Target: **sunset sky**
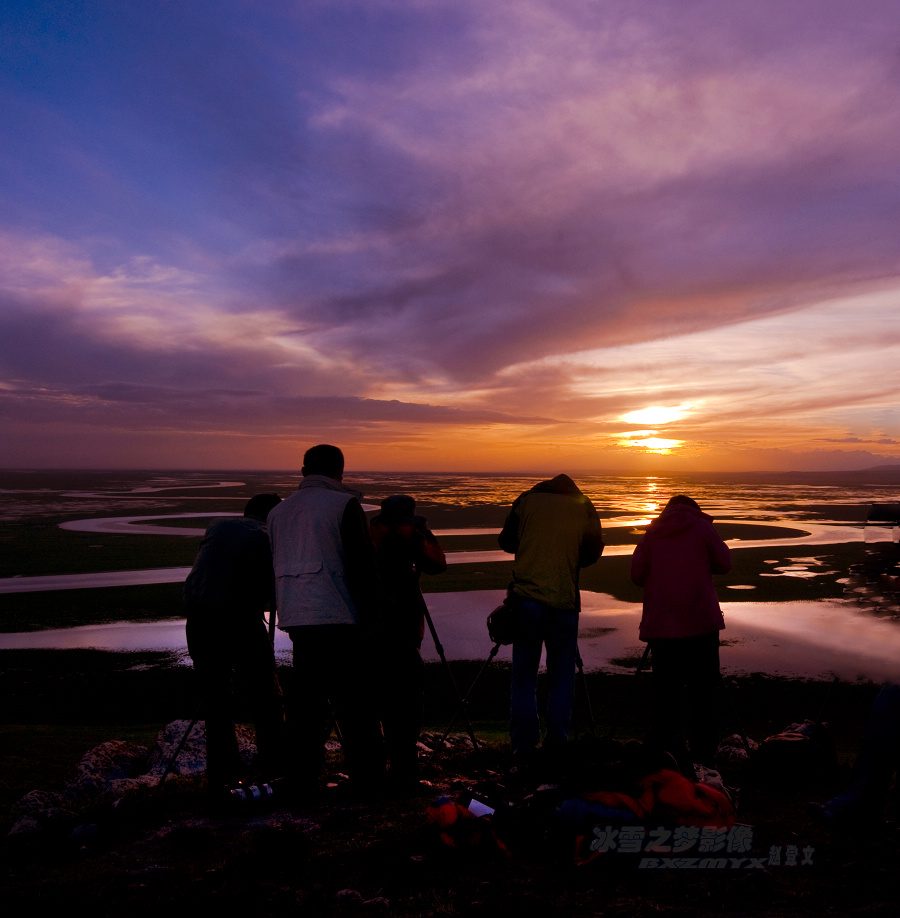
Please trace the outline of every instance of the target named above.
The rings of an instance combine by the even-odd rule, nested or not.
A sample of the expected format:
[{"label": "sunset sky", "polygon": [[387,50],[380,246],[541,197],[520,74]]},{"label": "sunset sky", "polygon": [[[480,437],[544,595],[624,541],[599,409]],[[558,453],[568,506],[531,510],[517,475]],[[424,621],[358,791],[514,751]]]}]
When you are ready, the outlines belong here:
[{"label": "sunset sky", "polygon": [[296,468],[307,445],[329,441],[344,447],[350,468],[435,471],[844,469],[900,462],[900,5],[894,0],[660,0],[85,0],[5,1],[0,8],[0,467]]}]

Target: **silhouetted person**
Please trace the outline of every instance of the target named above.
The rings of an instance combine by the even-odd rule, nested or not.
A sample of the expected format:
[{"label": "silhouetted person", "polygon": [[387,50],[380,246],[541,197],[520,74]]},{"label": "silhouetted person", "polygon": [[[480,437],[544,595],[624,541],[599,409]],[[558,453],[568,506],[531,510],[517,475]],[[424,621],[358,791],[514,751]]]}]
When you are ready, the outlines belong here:
[{"label": "silhouetted person", "polygon": [[888,681],[882,687],[873,704],[859,751],[852,770],[850,783],[845,789],[822,806],[821,811],[827,821],[837,828],[842,826],[870,829],[878,828],[884,819],[892,780],[900,762],[900,684]]},{"label": "silhouetted person", "polygon": [[[717,749],[716,709],[720,679],[719,666],[719,631],[726,627],[711,576],[730,571],[730,551],[713,526],[713,521],[689,496],[673,496],[658,517],[652,521],[632,554],[631,579],[644,589],[643,614],[640,626],[640,639],[650,644],[654,694],[653,741],[674,755],[683,773],[692,778],[694,761],[712,767]],[[688,709],[688,747],[686,743],[683,726],[685,701]]]},{"label": "silhouetted person", "polygon": [[374,550],[358,493],[343,485],[344,456],[338,447],[323,444],[310,448],[305,454],[300,487],[273,511],[268,522],[275,569],[279,627],[287,632],[293,644],[292,688],[287,697],[288,730],[294,759],[292,771],[301,791],[313,790],[324,762],[324,745],[331,728],[332,708],[339,727],[343,752],[352,782],[361,788],[381,782],[385,769],[383,743],[375,700],[371,632],[377,618],[379,593]]},{"label": "silhouetted person", "polygon": [[511,693],[511,743],[516,767],[527,764],[541,740],[536,692],[542,646],[546,646],[546,663],[548,683],[547,728],[543,748],[552,755],[560,752],[568,738],[574,697],[578,622],[580,607],[579,579],[580,569],[596,562],[603,551],[601,524],[594,506],[569,477],[561,474],[522,493],[514,502],[498,540],[502,550],[515,554],[510,598],[517,606],[516,637],[513,642]]},{"label": "silhouetted person", "polygon": [[421,731],[424,693],[424,665],[420,649],[424,635],[426,606],[419,584],[420,573],[439,574],[446,570],[447,565],[443,550],[422,516],[415,515],[415,499],[406,495],[395,495],[382,500],[381,513],[371,521],[371,533],[375,547],[384,600],[379,657],[381,670],[381,717],[392,786],[399,790],[413,789],[418,781],[418,758],[417,745]]},{"label": "silhouetted person", "polygon": [[281,501],[276,494],[264,494],[253,497],[246,505],[243,518],[218,519],[208,526],[192,569],[185,582],[183,594],[187,610],[186,634],[189,653],[201,684],[207,743],[207,778],[211,793],[235,785],[240,778],[241,767],[233,720],[232,678],[237,680],[248,700],[255,725],[259,766],[268,779],[281,772],[284,717],[283,700],[276,673],[273,649],[262,612],[273,607],[274,585],[271,550],[265,526],[269,511]]}]

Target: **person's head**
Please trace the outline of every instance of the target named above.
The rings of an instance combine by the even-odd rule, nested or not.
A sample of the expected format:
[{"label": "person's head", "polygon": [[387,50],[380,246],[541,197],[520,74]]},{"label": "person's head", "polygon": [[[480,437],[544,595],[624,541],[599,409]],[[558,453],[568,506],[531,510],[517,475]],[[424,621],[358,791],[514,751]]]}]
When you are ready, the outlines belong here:
[{"label": "person's head", "polygon": [[413,522],[415,511],[415,499],[408,495],[393,495],[382,500],[381,505],[381,520],[385,525],[394,526]]},{"label": "person's head", "polygon": [[671,509],[676,509],[680,507],[690,507],[700,512],[700,508],[696,501],[686,495],[680,494],[672,497],[667,503],[663,511],[665,512]]},{"label": "person's head", "polygon": [[252,497],[245,506],[243,514],[246,517],[251,517],[265,522],[270,511],[281,502],[281,498],[276,494],[271,493],[267,494],[259,494]]},{"label": "person's head", "polygon": [[302,471],[302,476],[315,475],[321,475],[338,481],[342,481],[344,466],[344,457],[342,451],[336,446],[325,444],[319,444],[307,450],[304,456]]}]

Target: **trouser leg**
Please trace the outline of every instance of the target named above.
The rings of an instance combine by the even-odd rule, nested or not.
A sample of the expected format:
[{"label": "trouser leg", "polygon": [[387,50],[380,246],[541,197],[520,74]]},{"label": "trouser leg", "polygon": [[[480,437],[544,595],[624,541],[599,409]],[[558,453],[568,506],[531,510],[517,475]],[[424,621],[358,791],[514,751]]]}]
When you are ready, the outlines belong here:
[{"label": "trouser leg", "polygon": [[324,741],[327,737],[332,709],[339,726],[346,767],[352,779],[358,783],[376,782],[383,776],[385,767],[383,738],[378,717],[374,677],[371,665],[371,642],[359,626],[332,625],[288,629],[294,648],[293,678],[296,684],[288,707],[291,739],[297,768],[302,779],[317,778],[324,760]]},{"label": "trouser leg", "polygon": [[384,687],[381,708],[381,720],[384,732],[385,747],[392,780],[402,782],[417,780],[418,773],[418,752],[417,745],[421,731],[424,688],[424,663],[419,650],[416,646],[393,647],[382,656],[379,664],[383,673],[382,683]]},{"label": "trouser leg", "polygon": [[717,709],[720,689],[718,632],[704,635],[673,639],[650,640],[652,659],[654,710],[652,740],[675,757],[683,773],[693,775],[693,761],[711,765],[714,761],[717,749]]},{"label": "trouser leg", "polygon": [[542,607],[540,603],[522,599],[517,610],[517,638],[513,643],[511,682],[511,744],[514,753],[524,753],[537,747],[540,741],[540,728],[537,701],[537,680],[543,643],[542,626]]},{"label": "trouser leg", "polygon": [[330,686],[330,696],[341,732],[343,749],[348,773],[358,785],[376,784],[384,778],[385,770],[384,742],[379,718],[374,664],[371,640],[361,627],[347,626],[337,638],[341,646],[335,649],[334,659],[338,660]]},{"label": "trouser leg", "polygon": [[234,729],[230,668],[213,665],[202,665],[201,678],[204,685],[203,706],[206,731],[207,763],[207,780],[210,785],[232,785],[240,779],[241,761]]},{"label": "trouser leg", "polygon": [[575,692],[578,618],[576,611],[550,610],[545,630],[546,658],[548,681],[547,729],[545,741],[546,745],[559,745],[568,741]]},{"label": "trouser leg", "polygon": [[713,766],[718,747],[718,710],[721,692],[718,631],[687,639],[686,658],[686,691],[689,746],[693,762]]},{"label": "trouser leg", "polygon": [[273,646],[262,621],[253,623],[240,638],[240,647],[236,648],[240,655],[241,665],[236,668],[241,678],[242,688],[246,695],[255,728],[259,767],[269,778],[283,774],[287,764],[285,760],[285,720],[283,695],[276,671]]},{"label": "trouser leg", "polygon": [[681,770],[686,772],[691,768],[690,757],[687,750],[684,727],[684,682],[680,645],[678,639],[659,639],[650,641],[652,667],[653,709],[652,725],[649,740],[651,744],[674,756]]},{"label": "trouser leg", "polygon": [[290,760],[288,766],[291,775],[303,785],[313,784],[321,773],[325,752],[324,745],[331,730],[332,720],[327,691],[328,672],[330,661],[326,659],[326,648],[319,628],[292,628],[287,630],[292,642],[293,650],[290,691],[286,698],[287,749]]},{"label": "trouser leg", "polygon": [[214,628],[207,627],[202,623],[189,619],[187,627],[188,646],[194,669],[199,681],[203,716],[206,732],[207,780],[210,787],[234,784],[239,780],[241,764],[233,723],[232,671],[227,648],[224,644],[220,633]]}]

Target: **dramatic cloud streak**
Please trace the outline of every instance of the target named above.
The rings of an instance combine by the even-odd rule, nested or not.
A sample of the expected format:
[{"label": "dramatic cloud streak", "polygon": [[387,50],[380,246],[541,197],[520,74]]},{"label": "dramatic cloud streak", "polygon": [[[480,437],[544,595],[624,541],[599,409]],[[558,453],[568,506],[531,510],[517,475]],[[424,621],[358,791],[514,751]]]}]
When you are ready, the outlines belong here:
[{"label": "dramatic cloud streak", "polygon": [[[301,448],[318,439],[340,441],[357,467],[389,468],[854,467],[898,460],[900,421],[895,405],[900,303],[900,111],[896,106],[900,9],[886,0],[855,7],[833,0],[711,2],[671,0],[406,2],[379,0],[151,3],[95,3],[63,10],[51,3],[8,3],[0,15],[3,103],[11,123],[0,148],[0,410],[7,431],[0,462],[9,465],[295,465]],[[634,414],[651,407],[680,411],[667,417]]]}]

